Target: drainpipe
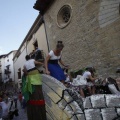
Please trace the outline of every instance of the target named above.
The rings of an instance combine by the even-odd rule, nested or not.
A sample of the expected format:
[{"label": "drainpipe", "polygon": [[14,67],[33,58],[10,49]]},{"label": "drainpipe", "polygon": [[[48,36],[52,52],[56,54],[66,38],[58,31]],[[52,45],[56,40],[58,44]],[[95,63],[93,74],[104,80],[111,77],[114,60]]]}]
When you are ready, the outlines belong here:
[{"label": "drainpipe", "polygon": [[14,74],[14,84],[13,82],[14,86],[13,84],[13,89],[15,89],[15,81],[16,83],[15,78],[15,62],[13,60],[13,64]]},{"label": "drainpipe", "polygon": [[[15,89],[15,85],[16,85],[16,79],[15,79],[15,63],[16,62],[15,59],[13,60],[13,72],[14,72],[14,81],[13,81],[13,89]],[[13,53],[14,54],[14,53]],[[14,56],[14,55],[13,56]]]},{"label": "drainpipe", "polygon": [[44,16],[42,16],[44,25],[46,38],[48,50],[48,53],[50,51],[49,42],[47,34],[46,25],[44,18]]},{"label": "drainpipe", "polygon": [[28,41],[26,41],[26,56],[28,54],[27,51],[27,47]]}]

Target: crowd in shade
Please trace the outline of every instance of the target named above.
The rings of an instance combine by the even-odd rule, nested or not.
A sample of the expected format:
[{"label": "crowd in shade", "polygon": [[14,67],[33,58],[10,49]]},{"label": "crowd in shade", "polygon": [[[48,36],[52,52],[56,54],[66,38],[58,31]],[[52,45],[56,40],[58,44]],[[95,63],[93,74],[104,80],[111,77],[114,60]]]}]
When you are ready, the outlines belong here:
[{"label": "crowd in shade", "polygon": [[0,93],[0,119],[5,120],[13,120],[16,115],[16,117],[19,116],[19,113],[18,102],[20,102],[19,104],[21,104],[21,108],[26,109],[26,104],[24,100],[23,95],[22,96],[21,92],[9,91],[5,90],[1,90]]}]

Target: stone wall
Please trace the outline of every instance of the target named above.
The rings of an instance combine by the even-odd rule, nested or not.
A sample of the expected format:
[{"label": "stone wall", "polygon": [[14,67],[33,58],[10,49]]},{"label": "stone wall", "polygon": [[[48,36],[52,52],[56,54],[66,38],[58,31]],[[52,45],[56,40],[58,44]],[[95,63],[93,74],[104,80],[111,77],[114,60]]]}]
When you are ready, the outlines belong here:
[{"label": "stone wall", "polygon": [[[95,95],[88,97],[87,97],[83,100],[79,94],[75,91],[71,89],[66,89],[64,85],[60,82],[54,78],[47,75],[42,75],[43,85],[43,91],[46,105],[46,109],[47,115],[48,120],[118,120],[120,119],[120,96],[116,95],[107,95],[103,94],[99,95]],[[119,117],[119,119],[114,119],[118,117]]]},{"label": "stone wall", "polygon": [[[47,34],[50,46],[50,49],[54,49],[55,46],[58,40],[62,40],[65,46],[64,50],[63,51],[63,59],[65,63],[70,64],[71,68],[74,70],[88,66],[94,66],[97,70],[98,74],[104,76],[104,77],[108,76],[115,77],[116,75],[115,71],[117,67],[120,67],[120,19],[119,6],[120,0],[67,0],[55,0],[55,1],[49,9],[44,16],[46,26]],[[70,23],[64,28],[61,29],[57,24],[57,16],[58,12],[63,5],[70,5],[72,9],[72,14]]]}]

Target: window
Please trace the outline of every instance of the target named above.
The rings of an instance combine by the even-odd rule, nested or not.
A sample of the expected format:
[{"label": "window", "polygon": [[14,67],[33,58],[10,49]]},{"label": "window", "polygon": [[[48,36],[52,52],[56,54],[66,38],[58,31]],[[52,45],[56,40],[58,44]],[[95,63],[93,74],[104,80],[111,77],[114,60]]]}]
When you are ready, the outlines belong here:
[{"label": "window", "polygon": [[18,71],[18,79],[21,79],[21,68],[19,68]]},{"label": "window", "polygon": [[33,44],[35,50],[37,46],[38,48],[38,44],[37,39]]},{"label": "window", "polygon": [[64,5],[59,11],[57,17],[57,23],[60,28],[64,28],[65,27],[70,23],[72,12],[71,6],[69,5]]}]

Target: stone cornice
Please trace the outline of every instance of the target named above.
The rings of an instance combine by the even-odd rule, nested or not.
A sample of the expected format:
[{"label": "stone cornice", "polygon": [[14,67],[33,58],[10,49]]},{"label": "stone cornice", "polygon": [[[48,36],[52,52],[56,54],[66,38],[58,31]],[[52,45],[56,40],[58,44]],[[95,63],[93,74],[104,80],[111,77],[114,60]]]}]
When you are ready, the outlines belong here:
[{"label": "stone cornice", "polygon": [[39,13],[42,15],[43,15],[54,1],[55,0],[36,0],[36,2],[33,7],[35,9],[41,12]]}]

